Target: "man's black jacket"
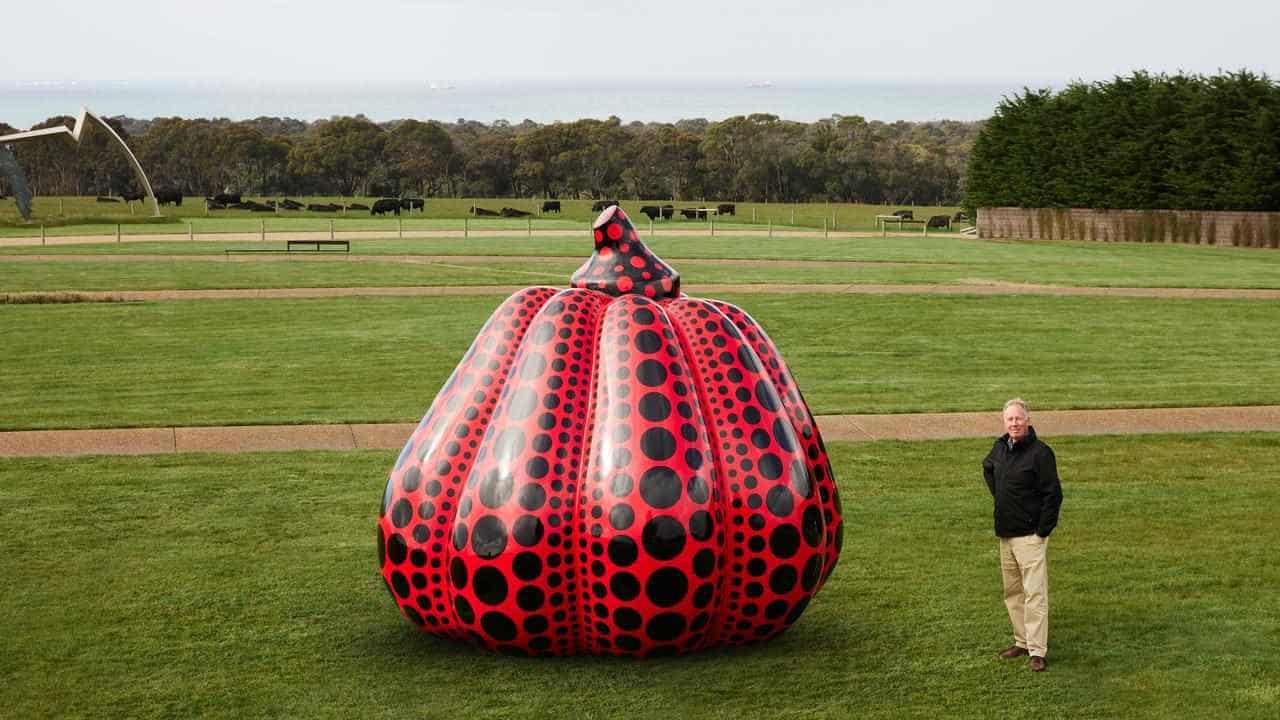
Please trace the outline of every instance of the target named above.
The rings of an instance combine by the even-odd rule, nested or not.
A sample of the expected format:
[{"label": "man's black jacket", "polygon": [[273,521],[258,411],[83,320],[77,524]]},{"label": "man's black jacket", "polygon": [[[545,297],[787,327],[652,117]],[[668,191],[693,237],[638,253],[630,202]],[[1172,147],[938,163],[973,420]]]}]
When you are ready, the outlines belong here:
[{"label": "man's black jacket", "polygon": [[994,520],[995,534],[1000,537],[1020,537],[1034,533],[1042,537],[1048,537],[1057,525],[1062,498],[1061,487],[1056,468],[1056,458],[1051,448],[1037,438],[1033,427],[1028,429],[1027,435],[1010,449],[1007,434],[997,439],[988,455],[983,461],[984,479],[994,499]]}]

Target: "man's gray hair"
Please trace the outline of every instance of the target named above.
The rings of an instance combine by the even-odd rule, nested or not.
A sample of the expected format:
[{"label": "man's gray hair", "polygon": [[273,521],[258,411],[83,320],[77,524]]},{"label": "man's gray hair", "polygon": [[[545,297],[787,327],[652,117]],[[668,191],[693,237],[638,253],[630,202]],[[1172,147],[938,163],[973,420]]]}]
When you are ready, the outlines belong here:
[{"label": "man's gray hair", "polygon": [[1007,411],[1010,407],[1017,406],[1021,408],[1025,414],[1029,416],[1029,408],[1027,402],[1018,396],[1009,400],[1004,404],[1003,411]]}]

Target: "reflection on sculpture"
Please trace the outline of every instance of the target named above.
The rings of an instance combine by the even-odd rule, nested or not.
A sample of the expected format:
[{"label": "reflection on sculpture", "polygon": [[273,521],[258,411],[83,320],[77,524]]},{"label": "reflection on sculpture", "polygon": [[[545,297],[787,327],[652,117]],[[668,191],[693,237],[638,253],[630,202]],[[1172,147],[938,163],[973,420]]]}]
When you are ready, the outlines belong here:
[{"label": "reflection on sculpture", "polygon": [[[151,199],[155,216],[160,217],[159,205],[149,181],[139,162],[123,140],[107,122],[87,109],[82,107],[73,130],[61,125],[53,127],[0,136],[0,146],[40,140],[41,138],[70,136],[72,140],[78,143],[83,135],[87,121],[91,121],[106,131],[110,137],[121,147],[133,169],[147,197]],[[23,215],[24,219],[30,219],[29,199],[27,210]],[[18,194],[15,188],[15,196]]]},{"label": "reflection on sculpture", "polygon": [[796,621],[837,564],[843,530],[838,496],[819,431],[774,344],[749,315],[730,304],[682,295],[679,274],[646,248],[622,209],[607,208],[594,223],[595,254],[574,274],[570,290],[535,286],[514,294],[495,311],[404,447],[387,482],[376,532],[381,573],[400,612],[426,632],[520,655],[614,654],[644,656],[679,653],[770,639]]},{"label": "reflection on sculpture", "polygon": [[11,149],[8,145],[0,144],[0,175],[7,180],[15,199],[19,213],[24,220],[30,220],[31,214],[31,194],[24,174]]}]

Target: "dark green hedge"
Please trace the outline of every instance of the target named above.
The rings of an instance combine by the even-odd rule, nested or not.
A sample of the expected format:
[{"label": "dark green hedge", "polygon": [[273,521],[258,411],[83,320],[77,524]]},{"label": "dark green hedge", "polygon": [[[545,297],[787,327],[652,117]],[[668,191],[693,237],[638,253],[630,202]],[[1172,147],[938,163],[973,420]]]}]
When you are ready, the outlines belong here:
[{"label": "dark green hedge", "polygon": [[1072,207],[1116,209],[1280,210],[1280,86],[1267,77],[1243,71],[1211,76],[1136,73],[1106,82],[1072,84],[1060,92],[1024,89],[1023,94],[1004,99],[977,138],[967,170],[966,206],[971,208],[1004,206],[1034,208]]}]

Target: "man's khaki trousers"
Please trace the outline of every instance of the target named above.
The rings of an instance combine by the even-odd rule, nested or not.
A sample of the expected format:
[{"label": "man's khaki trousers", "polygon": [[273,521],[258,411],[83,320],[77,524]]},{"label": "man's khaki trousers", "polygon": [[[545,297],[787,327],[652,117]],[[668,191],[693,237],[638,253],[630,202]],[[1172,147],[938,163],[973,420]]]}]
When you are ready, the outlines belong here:
[{"label": "man's khaki trousers", "polygon": [[1049,596],[1047,564],[1047,539],[1032,535],[1010,538],[999,538],[999,543],[1005,602],[1013,629],[1015,646],[1026,648],[1032,656],[1047,657],[1049,621]]}]

